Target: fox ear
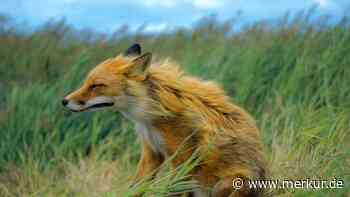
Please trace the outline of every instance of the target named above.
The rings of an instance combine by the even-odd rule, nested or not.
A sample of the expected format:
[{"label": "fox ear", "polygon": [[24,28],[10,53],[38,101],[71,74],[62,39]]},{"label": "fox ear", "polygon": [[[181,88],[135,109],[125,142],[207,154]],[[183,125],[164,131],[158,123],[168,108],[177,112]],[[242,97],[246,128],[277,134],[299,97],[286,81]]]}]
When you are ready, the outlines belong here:
[{"label": "fox ear", "polygon": [[137,56],[141,55],[141,46],[137,43],[134,44],[127,49],[124,53],[124,56]]},{"label": "fox ear", "polygon": [[132,61],[133,66],[132,67],[130,71],[130,74],[135,75],[143,75],[145,71],[146,71],[150,64],[152,58],[152,54],[150,53],[146,53],[139,57],[138,57]]}]

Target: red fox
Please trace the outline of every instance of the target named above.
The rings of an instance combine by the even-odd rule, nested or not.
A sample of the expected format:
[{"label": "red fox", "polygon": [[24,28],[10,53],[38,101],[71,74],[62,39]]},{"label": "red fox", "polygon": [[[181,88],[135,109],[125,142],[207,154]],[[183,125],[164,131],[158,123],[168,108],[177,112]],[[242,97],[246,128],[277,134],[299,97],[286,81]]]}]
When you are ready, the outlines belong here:
[{"label": "red fox", "polygon": [[232,182],[236,177],[245,180],[253,180],[264,179],[266,175],[266,165],[263,147],[258,129],[253,118],[241,108],[230,102],[229,98],[219,86],[214,83],[201,80],[184,74],[176,64],[168,60],[151,63],[152,53],[141,53],[141,45],[135,43],[123,53],[114,58],[110,58],[96,66],[89,74],[81,87],[68,95],[63,99],[62,104],[73,112],[79,112],[111,108],[120,112],[128,119],[134,122],[142,144],[142,152],[135,178],[136,182],[146,177],[154,177],[162,162],[171,156],[183,145],[183,151],[179,151],[171,161],[172,165],[176,167],[188,159],[197,149],[201,156],[205,155],[200,163],[189,175],[201,186],[189,195],[195,196],[214,197],[239,196],[263,196],[263,191],[259,189],[250,189],[246,183],[239,191],[234,189]]}]

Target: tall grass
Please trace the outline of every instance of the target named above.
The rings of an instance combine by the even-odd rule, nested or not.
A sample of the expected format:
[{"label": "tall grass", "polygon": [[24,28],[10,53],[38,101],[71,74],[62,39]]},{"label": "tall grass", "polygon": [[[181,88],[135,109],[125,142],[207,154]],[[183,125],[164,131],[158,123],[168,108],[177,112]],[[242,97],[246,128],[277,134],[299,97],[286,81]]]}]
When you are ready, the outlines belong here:
[{"label": "tall grass", "polygon": [[271,178],[292,179],[303,179],[307,178],[330,179],[334,177],[344,180],[346,186],[342,189],[321,189],[317,190],[287,189],[274,191],[277,195],[288,196],[345,196],[350,194],[350,134],[350,24],[347,16],[334,23],[323,22],[323,17],[312,16],[312,11],[270,22],[258,22],[245,27],[238,31],[231,31],[236,25],[230,21],[220,22],[213,17],[202,18],[192,29],[181,29],[171,32],[149,35],[138,33],[125,33],[125,27],[120,29],[112,36],[86,31],[77,31],[70,27],[63,21],[49,22],[31,33],[23,32],[3,16],[0,23],[0,196],[131,196],[139,192],[146,192],[146,196],[164,196],[170,193],[179,193],[190,190],[193,183],[186,181],[186,173],[192,168],[195,162],[188,162],[177,170],[177,177],[166,165],[155,181],[146,181],[129,189],[130,179],[134,173],[139,155],[139,145],[132,125],[117,113],[105,112],[74,114],[65,111],[60,105],[60,100],[66,93],[79,85],[87,71],[101,60],[115,55],[134,42],[140,42],[146,50],[155,53],[159,58],[170,57],[179,63],[188,73],[218,82],[232,98],[234,102],[242,106],[254,115],[262,132],[262,137],[270,164]]}]

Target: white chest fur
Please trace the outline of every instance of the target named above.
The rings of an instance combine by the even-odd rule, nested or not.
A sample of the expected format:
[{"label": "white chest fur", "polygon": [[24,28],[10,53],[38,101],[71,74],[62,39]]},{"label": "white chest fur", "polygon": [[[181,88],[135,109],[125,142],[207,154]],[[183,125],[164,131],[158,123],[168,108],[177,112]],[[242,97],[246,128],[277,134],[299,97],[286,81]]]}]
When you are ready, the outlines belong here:
[{"label": "white chest fur", "polygon": [[130,120],[135,124],[135,128],[141,139],[149,144],[154,152],[164,154],[162,155],[166,156],[165,151],[163,144],[163,140],[160,134],[149,122],[149,121],[142,117],[145,117],[139,114],[143,114],[133,110],[131,111],[125,111],[121,113],[126,117],[126,118]]},{"label": "white chest fur", "polygon": [[154,152],[160,153],[164,154],[165,153],[163,144],[163,140],[159,132],[154,128],[152,126],[148,126],[142,123],[135,123],[136,125],[136,130],[141,138],[143,140],[147,142],[151,147]]}]

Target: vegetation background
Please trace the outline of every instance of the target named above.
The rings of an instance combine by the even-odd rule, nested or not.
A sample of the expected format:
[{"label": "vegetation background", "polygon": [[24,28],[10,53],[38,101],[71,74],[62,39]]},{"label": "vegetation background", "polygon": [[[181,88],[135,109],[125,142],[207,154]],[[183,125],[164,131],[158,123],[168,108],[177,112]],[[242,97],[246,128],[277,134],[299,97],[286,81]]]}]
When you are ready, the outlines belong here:
[{"label": "vegetation background", "polygon": [[61,105],[62,97],[81,83],[87,71],[106,58],[114,56],[135,42],[141,43],[147,51],[151,51],[161,58],[169,57],[178,62],[188,73],[220,83],[234,101],[254,115],[261,130],[271,169],[271,178],[296,179],[343,179],[344,189],[289,189],[273,190],[275,194],[282,196],[350,196],[350,21],[347,13],[340,19],[318,15],[311,9],[291,16],[287,14],[278,20],[262,21],[236,28],[238,17],[221,23],[213,16],[204,17],[190,29],[181,29],[153,34],[142,33],[142,29],[136,32],[129,32],[127,26],[123,26],[112,35],[106,35],[89,30],[76,30],[63,21],[49,21],[33,31],[25,31],[6,16],[0,16],[0,196],[131,196],[136,193],[146,191],[146,196],[165,196],[170,193],[182,192],[190,189],[190,182],[185,182],[186,174],[197,162],[185,163],[174,177],[174,171],[167,171],[167,165],[155,181],[147,181],[133,188],[128,188],[140,153],[138,142],[132,125],[118,114],[110,112],[84,113],[69,113]]}]

